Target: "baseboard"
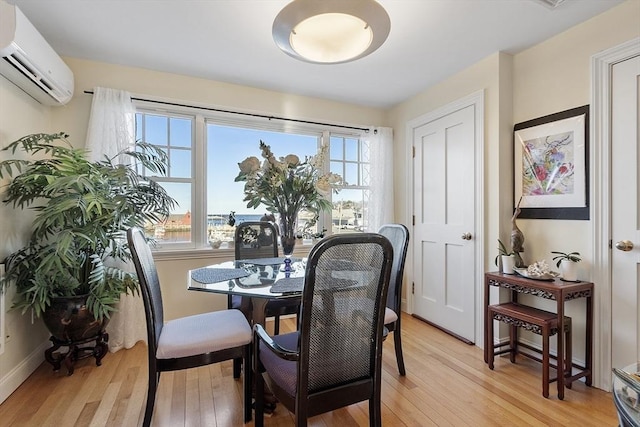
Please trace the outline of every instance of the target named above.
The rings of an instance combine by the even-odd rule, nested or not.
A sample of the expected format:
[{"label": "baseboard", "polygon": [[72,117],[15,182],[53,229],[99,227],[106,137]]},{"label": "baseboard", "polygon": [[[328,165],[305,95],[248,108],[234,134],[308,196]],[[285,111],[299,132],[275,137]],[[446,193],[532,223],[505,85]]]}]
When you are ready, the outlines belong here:
[{"label": "baseboard", "polygon": [[52,345],[48,339],[39,346],[19,364],[2,378],[0,380],[0,404],[6,400],[42,363],[44,360],[44,351]]}]

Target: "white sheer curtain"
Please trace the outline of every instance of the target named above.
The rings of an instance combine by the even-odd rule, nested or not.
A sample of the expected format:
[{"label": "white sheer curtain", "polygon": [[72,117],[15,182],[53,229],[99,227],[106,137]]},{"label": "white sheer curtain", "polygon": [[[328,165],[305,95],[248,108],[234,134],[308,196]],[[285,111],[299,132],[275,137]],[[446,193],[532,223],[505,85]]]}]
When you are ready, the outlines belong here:
[{"label": "white sheer curtain", "polygon": [[[88,156],[91,161],[104,159],[105,154],[110,158],[125,149],[133,148],[135,143],[135,111],[129,92],[114,89],[95,87],[94,92],[85,148],[89,151]],[[122,156],[117,160],[121,163],[129,163],[129,156]]]},{"label": "white sheer curtain", "polygon": [[[105,159],[105,155],[111,158],[123,150],[134,148],[135,140],[135,111],[129,92],[114,89],[95,87],[94,92],[85,148],[89,151],[88,158],[93,161]],[[139,340],[146,341],[146,323],[143,303],[140,296],[127,295],[123,294],[118,304],[118,311],[112,314],[111,319],[106,329],[109,336],[108,346],[111,353],[123,348],[132,348]],[[119,261],[113,261],[113,265],[134,272],[133,263],[124,264]],[[120,156],[115,161],[124,164],[130,162],[129,156]]]},{"label": "white sheer curtain", "polygon": [[369,208],[367,214],[368,231],[376,233],[380,226],[386,223],[393,222],[394,218],[393,161],[393,128],[380,127],[369,129],[369,132],[363,134],[362,139],[368,142],[370,153],[370,187]]}]

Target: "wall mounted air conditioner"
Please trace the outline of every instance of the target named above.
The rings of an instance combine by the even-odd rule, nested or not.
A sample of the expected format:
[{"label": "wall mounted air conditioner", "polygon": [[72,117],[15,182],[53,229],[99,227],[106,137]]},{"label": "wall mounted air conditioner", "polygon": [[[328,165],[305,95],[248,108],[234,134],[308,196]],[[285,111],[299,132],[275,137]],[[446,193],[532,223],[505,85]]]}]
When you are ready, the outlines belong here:
[{"label": "wall mounted air conditioner", "polygon": [[65,104],[72,98],[74,87],[74,77],[70,69],[19,9],[15,6],[0,0],[0,73],[39,102],[46,105],[60,105]]}]

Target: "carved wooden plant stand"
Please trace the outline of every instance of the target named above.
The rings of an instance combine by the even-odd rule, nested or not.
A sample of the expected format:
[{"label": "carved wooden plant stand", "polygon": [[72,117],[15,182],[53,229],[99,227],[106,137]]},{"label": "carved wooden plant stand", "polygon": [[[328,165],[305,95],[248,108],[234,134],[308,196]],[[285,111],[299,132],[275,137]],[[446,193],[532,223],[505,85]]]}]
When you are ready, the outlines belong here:
[{"label": "carved wooden plant stand", "polygon": [[[53,367],[55,372],[60,371],[61,363],[64,362],[68,376],[72,375],[74,371],[74,365],[76,361],[92,356],[96,358],[96,365],[100,367],[102,358],[106,355],[108,348],[107,342],[109,337],[106,332],[101,331],[95,336],[77,341],[66,341],[60,340],[53,336],[49,337],[53,346],[45,351],[45,358]],[[62,353],[55,351],[62,347],[67,347],[67,351]],[[92,346],[81,346],[92,342],[96,343]]]}]

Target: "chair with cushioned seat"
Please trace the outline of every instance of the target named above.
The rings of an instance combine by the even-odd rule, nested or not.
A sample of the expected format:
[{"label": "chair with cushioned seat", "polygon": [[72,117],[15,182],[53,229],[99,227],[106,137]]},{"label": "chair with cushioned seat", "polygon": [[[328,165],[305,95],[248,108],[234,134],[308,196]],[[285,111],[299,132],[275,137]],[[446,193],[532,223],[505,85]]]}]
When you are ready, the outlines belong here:
[{"label": "chair with cushioned seat", "polygon": [[[161,372],[187,369],[237,358],[242,358],[245,367],[250,367],[251,342],[252,338],[251,327],[243,314],[238,310],[225,310],[184,317],[164,322],[163,313],[163,304],[159,279],[150,248],[142,231],[137,228],[130,228],[127,233],[128,241],[143,297],[147,327],[149,377],[147,398],[143,423],[145,427],[151,424],[156,395]],[[243,414],[244,422],[250,421],[252,417],[251,401],[252,375],[251,369],[245,368],[243,386]]]},{"label": "chair with cushioned seat", "polygon": [[[234,242],[236,260],[278,257],[278,232],[273,222],[263,221],[245,221],[236,226]],[[298,314],[300,303],[299,297],[289,299],[272,299],[267,302],[265,309],[265,317],[274,317],[274,334],[278,336],[280,328],[280,315]],[[250,299],[237,295],[228,295],[228,309],[240,309],[248,319],[251,314]],[[234,364],[234,376],[238,377],[241,369],[241,359],[235,359]]]},{"label": "chair with cushioned seat", "polygon": [[393,258],[391,243],[378,233],[352,233],[327,237],[312,248],[306,267],[299,331],[270,337],[261,324],[254,325],[254,352],[253,365],[256,388],[255,427],[263,427],[265,381],[282,405],[293,412],[296,426],[306,426],[309,417],[367,400],[369,404],[370,426],[381,426],[381,376],[383,327],[386,297]]},{"label": "chair with cushioned seat", "polygon": [[401,338],[401,303],[403,276],[409,241],[409,231],[406,226],[399,224],[385,224],[377,231],[390,241],[393,247],[394,254],[388,293],[386,304],[385,319],[385,326],[389,332],[393,332],[394,338],[394,343],[398,369],[401,376],[405,376],[406,373],[403,356]]},{"label": "chair with cushioned seat", "polygon": [[[278,233],[274,224],[267,221],[248,221],[240,224],[236,227],[235,234],[235,260],[278,257]],[[274,317],[274,334],[278,336],[280,327],[280,316],[285,315],[298,314],[300,303],[300,298],[289,298],[287,299],[270,299],[266,306],[266,317]],[[233,308],[240,309],[243,305],[242,297],[229,295],[228,302],[228,308]]]}]

